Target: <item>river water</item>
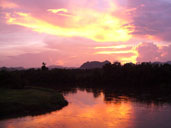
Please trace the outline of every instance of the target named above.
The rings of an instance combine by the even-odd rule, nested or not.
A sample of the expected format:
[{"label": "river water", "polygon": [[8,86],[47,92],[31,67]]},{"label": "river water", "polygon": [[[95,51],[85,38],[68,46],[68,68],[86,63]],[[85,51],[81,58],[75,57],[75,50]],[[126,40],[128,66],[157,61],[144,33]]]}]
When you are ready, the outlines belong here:
[{"label": "river water", "polygon": [[148,104],[143,102],[143,103],[132,100],[126,97],[121,97],[118,99],[114,99],[111,101],[105,101],[104,94],[101,92],[98,96],[94,96],[93,93],[85,91],[77,90],[77,93],[71,93],[65,94],[65,98],[69,101],[69,105],[60,110],[52,112],[47,114],[36,116],[28,116],[20,118],[8,119],[0,121],[0,128],[171,128],[171,105],[167,104],[160,105],[152,103]]}]

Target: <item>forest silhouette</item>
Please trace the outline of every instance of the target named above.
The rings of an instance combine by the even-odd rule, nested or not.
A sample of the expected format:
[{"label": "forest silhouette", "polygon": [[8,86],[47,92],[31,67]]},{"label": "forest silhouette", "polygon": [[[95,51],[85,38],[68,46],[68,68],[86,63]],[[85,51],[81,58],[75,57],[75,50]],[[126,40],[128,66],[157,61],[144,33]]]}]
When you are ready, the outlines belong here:
[{"label": "forest silhouette", "polygon": [[137,95],[135,96],[143,95],[143,97],[148,97],[161,99],[159,98],[163,96],[165,100],[171,101],[171,64],[161,64],[145,62],[137,64],[129,63],[122,65],[118,62],[114,62],[113,64],[109,63],[104,65],[102,68],[90,69],[54,69],[48,70],[45,63],[43,63],[42,67],[38,69],[33,69],[35,68],[30,69],[17,71],[13,71],[1,70],[0,73],[0,86],[4,88],[10,88],[21,89],[27,86],[38,86],[58,89],[75,88],[84,88],[101,89],[105,92],[115,91],[115,94],[118,93],[130,95]]}]

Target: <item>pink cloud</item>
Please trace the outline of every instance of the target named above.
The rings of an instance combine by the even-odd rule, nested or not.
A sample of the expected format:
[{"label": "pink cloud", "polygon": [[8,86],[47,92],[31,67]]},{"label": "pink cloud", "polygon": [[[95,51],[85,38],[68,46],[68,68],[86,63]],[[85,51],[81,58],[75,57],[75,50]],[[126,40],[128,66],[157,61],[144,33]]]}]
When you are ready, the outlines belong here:
[{"label": "pink cloud", "polygon": [[153,43],[148,43],[144,42],[144,43],[139,44],[136,49],[138,54],[137,61],[138,62],[152,62],[159,61],[164,62],[170,60],[171,60],[171,45],[165,46],[160,46]]},{"label": "pink cloud", "polygon": [[[53,36],[49,36],[43,41],[45,45],[43,46],[38,46],[34,45],[30,46],[29,47],[20,45],[20,47],[16,48],[11,48],[12,51],[10,55],[6,56],[3,60],[1,56],[2,63],[0,63],[0,66],[14,66],[35,67],[40,67],[41,63],[45,61],[48,65],[60,65],[65,66],[78,67],[83,63],[87,61],[103,61],[108,60],[112,62],[119,60],[122,58],[128,58],[133,56],[133,54],[131,53],[116,53],[107,55],[105,54],[96,54],[95,55],[96,51],[105,50],[103,49],[95,49],[93,48],[99,46],[97,47],[107,46],[107,44],[106,43],[102,43],[100,44],[91,40],[83,38],[78,37],[68,38],[59,37]],[[128,49],[119,48],[119,42],[117,45],[118,48],[112,49],[104,49],[107,50],[114,50],[112,51],[118,50],[116,51],[123,50],[129,50],[130,48]],[[12,54],[15,52],[12,50],[20,51],[20,53],[16,54]],[[108,46],[112,45],[109,42]],[[9,47],[8,50],[10,49]]]}]

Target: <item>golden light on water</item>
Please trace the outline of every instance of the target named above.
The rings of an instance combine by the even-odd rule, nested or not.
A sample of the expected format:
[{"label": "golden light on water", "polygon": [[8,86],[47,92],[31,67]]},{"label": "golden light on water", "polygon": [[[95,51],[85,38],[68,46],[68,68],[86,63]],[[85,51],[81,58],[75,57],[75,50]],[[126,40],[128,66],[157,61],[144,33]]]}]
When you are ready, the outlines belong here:
[{"label": "golden light on water", "polygon": [[93,94],[84,92],[78,91],[75,97],[73,94],[67,96],[68,100],[72,102],[69,105],[62,109],[58,111],[53,112],[49,114],[42,115],[33,117],[27,117],[22,120],[21,121],[16,119],[14,124],[8,123],[6,126],[10,128],[25,127],[29,126],[30,127],[38,128],[42,127],[42,128],[46,127],[53,128],[53,127],[58,128],[64,128],[62,127],[69,128],[96,128],[94,127],[101,128],[106,128],[110,127],[117,128],[126,128],[132,126],[131,120],[134,116],[134,110],[133,110],[131,102],[126,102],[105,104],[103,100],[104,100],[104,95],[102,94],[97,98],[93,98]]}]

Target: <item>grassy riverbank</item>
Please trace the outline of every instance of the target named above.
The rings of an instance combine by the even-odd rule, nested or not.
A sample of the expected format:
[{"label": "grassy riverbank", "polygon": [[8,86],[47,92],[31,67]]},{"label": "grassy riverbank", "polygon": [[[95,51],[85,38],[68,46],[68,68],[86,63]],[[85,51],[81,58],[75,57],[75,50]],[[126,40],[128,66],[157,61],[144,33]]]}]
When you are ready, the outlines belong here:
[{"label": "grassy riverbank", "polygon": [[29,115],[34,115],[41,114],[55,110],[59,109],[67,105],[68,103],[61,94],[57,93],[55,90],[40,88],[27,88],[25,89],[0,89],[0,117],[1,119],[9,117],[13,117]]}]

